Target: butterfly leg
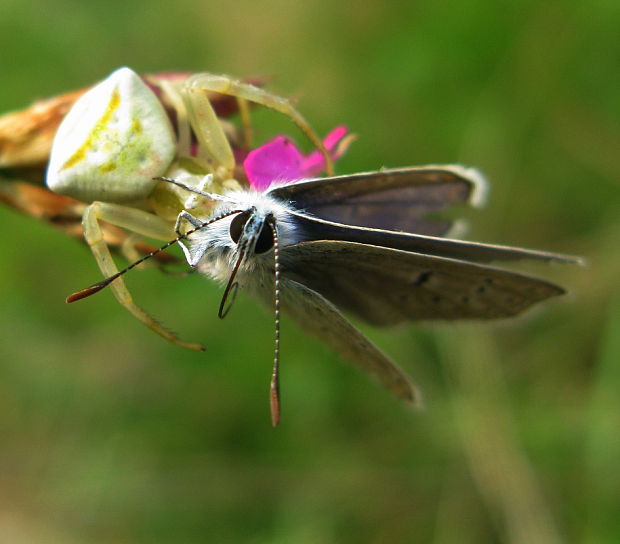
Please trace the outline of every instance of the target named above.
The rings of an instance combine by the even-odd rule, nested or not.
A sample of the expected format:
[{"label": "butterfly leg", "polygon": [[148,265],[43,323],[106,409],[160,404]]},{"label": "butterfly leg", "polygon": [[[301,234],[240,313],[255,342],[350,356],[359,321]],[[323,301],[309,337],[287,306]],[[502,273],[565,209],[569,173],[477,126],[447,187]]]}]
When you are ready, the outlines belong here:
[{"label": "butterfly leg", "polygon": [[[102,231],[100,220],[129,230],[138,234],[161,240],[169,240],[174,238],[173,230],[169,224],[162,219],[144,211],[120,205],[101,202],[93,202],[86,210],[83,217],[84,236],[93,253],[99,267],[105,277],[111,276],[117,273],[118,269],[112,257]],[[118,278],[112,282],[110,286],[118,302],[153,331],[175,344],[189,349],[198,350],[205,349],[200,344],[184,342],[160,324],[151,316],[134,303],[131,295],[122,278]]]},{"label": "butterfly leg", "polygon": [[183,209],[179,214],[176,221],[174,229],[177,236],[181,236],[183,233],[181,230],[181,225],[184,220],[188,221],[194,228],[198,228],[204,223]]},{"label": "butterfly leg", "polygon": [[[190,229],[181,229],[185,221],[189,223],[194,229],[199,228],[204,225],[203,221],[198,219],[186,211],[182,211],[177,218],[174,229],[177,236],[181,236]],[[197,266],[204,253],[199,251],[194,253],[192,245],[187,238],[179,240],[179,245],[182,249],[189,265],[193,268]]]},{"label": "butterfly leg", "polygon": [[[323,155],[327,166],[328,175],[333,175],[333,163],[321,140],[308,122],[287,99],[255,86],[227,76],[205,73],[192,75],[186,82],[184,91],[188,99],[191,125],[197,133],[203,129],[201,125],[202,120],[211,119],[215,115],[207,97],[207,92],[216,92],[236,97],[239,101],[243,121],[244,112],[243,101],[256,103],[277,111],[289,117],[300,129]],[[213,144],[220,139],[219,135],[212,135]],[[208,135],[203,134],[203,140],[208,141]],[[217,149],[216,145],[212,145],[214,153]],[[207,125],[212,126],[212,121]],[[246,116],[248,115],[246,107]]]}]

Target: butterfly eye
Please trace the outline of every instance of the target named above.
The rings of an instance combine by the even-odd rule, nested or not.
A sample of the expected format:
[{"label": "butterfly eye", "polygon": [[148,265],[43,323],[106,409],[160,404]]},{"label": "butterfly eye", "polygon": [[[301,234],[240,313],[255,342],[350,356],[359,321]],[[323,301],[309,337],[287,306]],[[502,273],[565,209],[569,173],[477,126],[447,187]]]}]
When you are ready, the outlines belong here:
[{"label": "butterfly eye", "polygon": [[264,253],[268,251],[274,247],[274,240],[272,231],[267,222],[264,222],[258,239],[256,245],[255,249],[255,253],[258,254]]},{"label": "butterfly eye", "polygon": [[251,211],[246,211],[238,214],[231,220],[229,232],[233,242],[238,243],[242,233],[245,225],[250,216]]},{"label": "butterfly eye", "polygon": [[[255,254],[265,253],[274,247],[274,243],[273,233],[266,220],[264,221],[254,250]],[[246,211],[240,213],[234,217],[230,224],[229,232],[232,240],[238,244],[246,224],[252,213],[251,211]]]}]

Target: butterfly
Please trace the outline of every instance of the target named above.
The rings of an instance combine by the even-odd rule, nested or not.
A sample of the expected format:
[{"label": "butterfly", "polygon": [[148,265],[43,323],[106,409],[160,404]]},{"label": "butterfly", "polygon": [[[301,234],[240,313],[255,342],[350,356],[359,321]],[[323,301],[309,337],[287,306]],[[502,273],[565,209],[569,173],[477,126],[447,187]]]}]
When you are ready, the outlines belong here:
[{"label": "butterfly", "polygon": [[[266,191],[238,190],[220,194],[206,193],[165,177],[160,179],[217,201],[210,218],[195,217],[185,210],[179,214],[176,227],[178,236],[160,249],[179,242],[190,266],[226,285],[218,315],[224,318],[238,289],[244,289],[275,308],[275,353],[270,389],[272,424],[277,425],[280,419],[279,369],[281,312],[300,324],[303,330],[325,342],[343,358],[379,380],[389,391],[410,404],[421,406],[421,392],[407,374],[344,316],[343,311],[362,321],[379,327],[414,321],[471,319],[486,320],[512,317],[545,300],[565,293],[563,288],[541,279],[488,264],[495,261],[513,261],[523,259],[577,263],[579,258],[548,252],[445,238],[455,223],[439,215],[447,206],[478,205],[483,199],[486,183],[479,171],[458,166],[427,166],[382,170],[271,185]],[[149,254],[112,277],[68,297],[70,302],[93,294],[153,254]]]}]

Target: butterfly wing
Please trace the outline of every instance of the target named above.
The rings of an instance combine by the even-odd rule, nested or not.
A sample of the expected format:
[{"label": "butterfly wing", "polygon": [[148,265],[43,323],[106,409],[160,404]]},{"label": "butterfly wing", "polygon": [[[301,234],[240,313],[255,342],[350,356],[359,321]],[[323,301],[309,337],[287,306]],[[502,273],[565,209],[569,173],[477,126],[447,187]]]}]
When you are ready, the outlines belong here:
[{"label": "butterfly wing", "polygon": [[280,186],[268,191],[267,195],[275,200],[287,202],[296,209],[292,212],[298,232],[297,241],[324,240],[337,240],[369,244],[469,261],[488,262],[499,260],[529,259],[580,262],[573,257],[541,251],[443,238],[452,225],[451,221],[428,216],[449,206],[466,204],[477,205],[483,201],[487,183],[478,171],[457,166],[427,166],[369,172],[303,181]]},{"label": "butterfly wing", "polygon": [[485,191],[486,182],[480,173],[475,170],[456,166],[429,166],[411,168],[391,169],[303,181],[277,187],[267,193],[272,197],[293,203],[297,209],[313,216],[337,223],[389,230],[401,230],[437,236],[445,235],[453,224],[450,220],[432,219],[427,216],[449,206],[459,204],[479,204]]},{"label": "butterfly wing", "polygon": [[391,325],[410,320],[492,319],[509,317],[519,314],[538,302],[565,293],[562,288],[540,279],[494,267],[453,259],[349,242],[320,241],[303,243],[281,249],[282,276],[294,280],[319,293],[340,308],[344,309],[374,325]]},{"label": "butterfly wing", "polygon": [[296,235],[298,241],[316,241],[329,240],[354,242],[413,252],[482,263],[504,260],[528,259],[569,263],[581,263],[581,259],[575,257],[543,251],[439,237],[427,235],[359,227],[340,224],[327,221],[298,212],[290,212],[295,221]]},{"label": "butterfly wing", "polygon": [[[281,307],[285,315],[298,322],[303,330],[326,343],[344,359],[377,379],[390,391],[398,397],[418,407],[422,404],[420,392],[417,387],[401,369],[343,316],[337,308],[320,294],[294,280],[282,277],[280,285]],[[268,282],[252,286],[261,298],[271,305],[273,298],[273,286]]]}]

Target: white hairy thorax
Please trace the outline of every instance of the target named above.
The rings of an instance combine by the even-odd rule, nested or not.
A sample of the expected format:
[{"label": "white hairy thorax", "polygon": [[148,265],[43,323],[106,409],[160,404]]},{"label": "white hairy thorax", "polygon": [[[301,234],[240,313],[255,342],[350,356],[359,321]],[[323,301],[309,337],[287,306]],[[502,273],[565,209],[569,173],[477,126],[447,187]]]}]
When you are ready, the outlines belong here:
[{"label": "white hairy thorax", "polygon": [[[181,245],[190,266],[196,267],[198,271],[218,281],[228,281],[232,268],[239,257],[240,240],[236,243],[231,236],[231,224],[237,214],[231,213],[237,210],[241,213],[250,210],[258,221],[257,234],[270,216],[274,217],[279,247],[285,247],[302,241],[303,237],[294,224],[293,207],[287,203],[277,200],[266,193],[250,190],[228,192],[223,197],[223,201],[215,207],[210,218],[199,218],[202,222],[222,216],[226,216],[189,235],[187,241],[182,241]],[[270,251],[263,254],[248,254],[239,267],[238,279],[242,285],[252,275],[272,269],[273,265],[273,256]]]}]

